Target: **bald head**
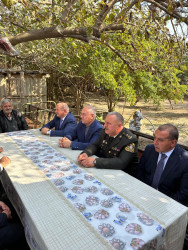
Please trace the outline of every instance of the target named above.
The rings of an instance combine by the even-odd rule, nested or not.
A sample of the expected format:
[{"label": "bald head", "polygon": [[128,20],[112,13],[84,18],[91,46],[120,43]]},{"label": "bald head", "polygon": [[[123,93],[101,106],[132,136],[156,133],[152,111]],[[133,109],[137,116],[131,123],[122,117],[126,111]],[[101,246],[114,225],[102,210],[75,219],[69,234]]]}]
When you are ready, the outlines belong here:
[{"label": "bald head", "polygon": [[61,119],[66,116],[69,112],[69,108],[67,104],[62,102],[61,102],[57,104],[56,107],[56,111],[55,111],[57,116]]}]

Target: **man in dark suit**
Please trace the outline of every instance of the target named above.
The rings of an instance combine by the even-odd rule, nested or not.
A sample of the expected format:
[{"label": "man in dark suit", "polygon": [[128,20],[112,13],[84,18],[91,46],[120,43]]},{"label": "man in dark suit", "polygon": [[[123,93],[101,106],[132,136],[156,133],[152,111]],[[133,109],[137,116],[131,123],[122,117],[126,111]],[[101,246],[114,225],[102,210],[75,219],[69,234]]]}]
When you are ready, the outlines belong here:
[{"label": "man in dark suit", "polygon": [[94,108],[90,105],[87,105],[82,109],[81,114],[81,120],[77,127],[73,136],[67,136],[70,138],[65,137],[59,140],[59,143],[60,147],[66,148],[70,148],[70,147],[74,150],[82,150],[97,140],[103,127],[100,123],[100,122],[96,120],[96,112]]},{"label": "man in dark suit", "polygon": [[153,186],[153,181],[157,168],[157,164],[160,160],[163,152],[166,156],[164,163],[163,170],[159,181],[157,187],[154,187],[163,193],[186,206],[188,206],[188,152],[183,149],[177,144],[178,138],[178,129],[171,124],[166,124],[160,126],[155,133],[154,144],[147,146],[140,160],[137,171],[137,178],[147,184]]},{"label": "man in dark suit", "polygon": [[[12,211],[11,210],[3,201],[0,201],[0,250],[5,250],[3,249],[12,250],[25,250],[29,249],[25,239],[25,236],[23,227],[17,217],[18,216],[13,215]],[[10,163],[10,159],[5,156],[0,159],[0,175],[3,170],[3,168],[9,164]],[[2,150],[4,149],[0,148],[0,152],[4,151]],[[1,196],[3,194],[2,193],[0,193]],[[0,192],[2,192],[2,190],[0,190]]]},{"label": "man in dark suit", "polygon": [[[171,124],[165,124],[160,126],[155,132],[154,144],[147,146],[140,160],[137,170],[137,178],[145,183],[149,185],[175,200],[188,207],[188,152],[181,148],[177,143],[179,134],[177,128]],[[185,241],[185,250],[188,245],[187,241]],[[161,159],[163,156],[164,160]],[[160,168],[162,169],[160,173]],[[160,163],[163,162],[163,164]]]},{"label": "man in dark suit", "polygon": [[[58,103],[56,107],[56,114],[53,120],[46,124],[46,126],[45,124],[41,130],[42,134],[44,134],[52,136],[58,136],[62,137],[68,135],[73,135],[75,128],[76,130],[77,123],[76,119],[70,111],[69,113],[69,108],[67,104],[65,103]],[[55,130],[50,130],[53,128],[55,128]]]},{"label": "man in dark suit", "polygon": [[[111,112],[107,114],[105,121],[104,128],[101,132],[99,138],[94,143],[89,146],[78,156],[78,160],[81,164],[83,166],[87,168],[90,167],[95,167],[101,169],[117,169],[122,170],[133,176],[135,175],[135,169],[138,162],[137,150],[137,146],[138,142],[137,139],[128,129],[124,128],[124,118],[120,113],[116,112]],[[92,157],[92,155],[97,155],[99,158]]]}]

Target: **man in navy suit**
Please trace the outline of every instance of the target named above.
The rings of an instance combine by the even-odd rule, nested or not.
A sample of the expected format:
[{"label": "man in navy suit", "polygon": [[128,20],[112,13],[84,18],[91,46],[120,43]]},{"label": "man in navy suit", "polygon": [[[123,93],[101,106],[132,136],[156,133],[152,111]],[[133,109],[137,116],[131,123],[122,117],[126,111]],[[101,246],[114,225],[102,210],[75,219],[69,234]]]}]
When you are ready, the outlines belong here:
[{"label": "man in navy suit", "polygon": [[[147,184],[157,189],[168,196],[186,206],[188,206],[188,152],[181,148],[177,143],[179,134],[177,128],[171,124],[166,124],[159,126],[155,133],[154,144],[147,146],[140,160],[137,170],[137,178]],[[162,173],[157,185],[157,187],[155,182],[159,167],[162,153],[165,156]],[[185,242],[184,249],[188,249],[188,243],[186,239]],[[188,233],[188,228],[186,233]]]},{"label": "man in navy suit", "polygon": [[[26,242],[25,237],[23,226],[13,214],[10,208],[2,201],[0,201],[0,249],[14,249],[25,250],[29,249],[29,248]],[[10,159],[5,156],[0,159],[0,175],[3,170],[3,167],[7,166],[10,162]],[[2,150],[4,149],[0,148],[0,152],[4,151]],[[2,190],[0,190],[0,195],[2,195]]]},{"label": "man in navy suit", "polygon": [[165,157],[163,171],[158,184],[157,189],[163,193],[186,206],[188,206],[188,152],[181,148],[177,143],[179,134],[177,128],[171,124],[166,124],[160,126],[155,133],[154,144],[147,146],[140,160],[137,171],[137,178],[147,184],[152,186],[155,173],[157,168],[157,164],[161,157],[162,152],[166,154],[166,159]]},{"label": "man in navy suit", "polygon": [[[60,136],[60,137],[68,135],[73,135],[75,128],[76,130],[77,123],[76,119],[69,110],[69,108],[67,104],[65,103],[58,103],[56,107],[56,114],[53,120],[46,124],[46,126],[45,124],[41,130],[42,134],[53,136]],[[55,128],[55,130],[50,130],[53,128]]]},{"label": "man in navy suit", "polygon": [[97,140],[103,127],[100,123],[100,122],[96,120],[96,112],[94,108],[90,105],[87,105],[82,109],[81,114],[81,122],[78,124],[74,134],[71,139],[71,140],[66,137],[60,139],[59,143],[60,147],[67,148],[71,147],[74,150],[82,150]]}]

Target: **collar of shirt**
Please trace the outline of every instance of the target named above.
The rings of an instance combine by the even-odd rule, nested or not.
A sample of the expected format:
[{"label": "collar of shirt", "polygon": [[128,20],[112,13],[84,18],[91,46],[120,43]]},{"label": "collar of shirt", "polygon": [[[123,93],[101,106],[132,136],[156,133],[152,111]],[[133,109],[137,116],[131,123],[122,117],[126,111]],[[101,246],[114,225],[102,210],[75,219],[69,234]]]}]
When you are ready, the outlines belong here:
[{"label": "collar of shirt", "polygon": [[[164,154],[167,156],[164,160],[164,168],[162,169],[164,169],[167,162],[170,156],[174,150],[174,147],[173,149],[165,153],[163,153]],[[158,163],[160,160],[162,155],[162,153],[161,153],[159,153],[158,159]]]},{"label": "collar of shirt", "polygon": [[61,119],[61,123],[63,123],[64,119],[65,121],[66,116]]},{"label": "collar of shirt", "polygon": [[5,116],[6,116],[8,120],[12,120],[12,112],[10,116],[9,116],[5,113],[3,112]]}]

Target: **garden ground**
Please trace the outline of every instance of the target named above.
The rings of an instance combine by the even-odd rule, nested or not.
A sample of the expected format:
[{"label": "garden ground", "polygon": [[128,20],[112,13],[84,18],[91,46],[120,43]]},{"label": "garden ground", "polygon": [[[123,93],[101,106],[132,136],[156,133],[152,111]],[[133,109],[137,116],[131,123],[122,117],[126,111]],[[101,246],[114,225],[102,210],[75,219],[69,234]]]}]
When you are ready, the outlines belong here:
[{"label": "garden ground", "polygon": [[[179,131],[180,136],[179,137],[179,143],[188,146],[188,98],[185,98],[184,102],[172,103],[172,105],[167,101],[162,102],[160,106],[156,106],[151,102],[146,103],[143,101],[139,101],[136,105],[131,107],[124,103],[124,101],[119,101],[114,110],[120,112],[124,117],[125,121],[125,125],[128,129],[129,125],[129,122],[133,115],[134,111],[141,109],[143,117],[142,124],[140,132],[150,134],[148,135],[153,135],[154,130],[160,125],[166,123],[171,123],[177,127]],[[97,111],[102,112],[107,112],[107,106],[103,96],[99,96],[95,94],[89,94],[87,102],[95,106]],[[172,108],[173,105],[173,110]]]}]

